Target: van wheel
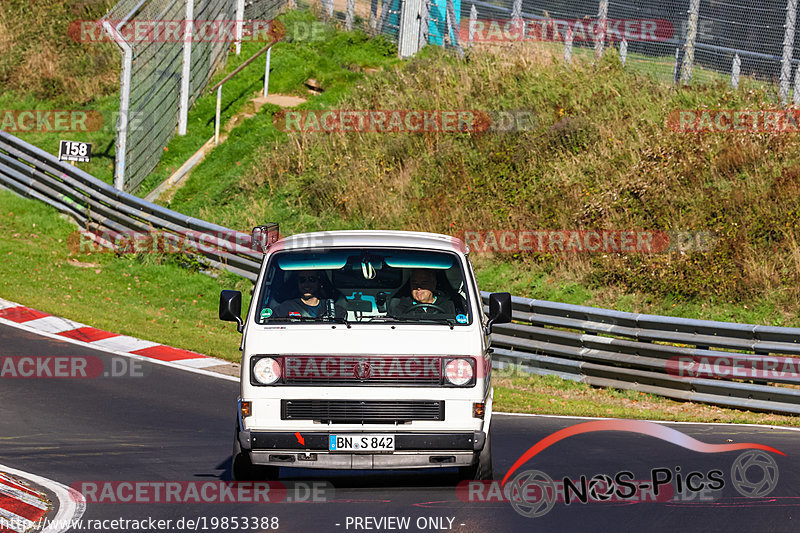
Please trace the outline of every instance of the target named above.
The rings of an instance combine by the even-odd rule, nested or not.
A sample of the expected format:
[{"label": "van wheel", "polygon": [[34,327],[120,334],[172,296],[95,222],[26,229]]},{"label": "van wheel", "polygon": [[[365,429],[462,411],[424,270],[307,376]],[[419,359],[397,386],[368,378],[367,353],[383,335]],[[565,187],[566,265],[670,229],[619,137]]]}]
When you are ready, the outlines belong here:
[{"label": "van wheel", "polygon": [[459,475],[462,480],[491,480],[493,476],[492,456],[491,445],[491,432],[488,436],[483,449],[478,456],[478,461],[472,465],[463,467],[459,467]]},{"label": "van wheel", "polygon": [[235,435],[233,450],[231,469],[232,479],[235,481],[245,481],[276,480],[279,476],[279,467],[272,466],[254,465],[251,460],[249,453],[242,451],[238,439],[238,435]]}]

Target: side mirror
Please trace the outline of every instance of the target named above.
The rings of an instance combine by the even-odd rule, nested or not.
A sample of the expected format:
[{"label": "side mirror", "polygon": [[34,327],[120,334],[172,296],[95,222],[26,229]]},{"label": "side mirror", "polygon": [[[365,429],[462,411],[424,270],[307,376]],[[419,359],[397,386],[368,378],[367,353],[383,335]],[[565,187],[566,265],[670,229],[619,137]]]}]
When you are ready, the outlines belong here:
[{"label": "side mirror", "polygon": [[512,305],[510,293],[491,293],[489,299],[489,319],[486,327],[487,329],[487,333],[491,333],[492,326],[497,323],[507,323],[511,322],[512,316]]},{"label": "side mirror", "polygon": [[230,290],[224,290],[220,292],[219,313],[219,318],[224,321],[237,322],[237,331],[242,334],[244,326],[241,316],[241,292]]}]

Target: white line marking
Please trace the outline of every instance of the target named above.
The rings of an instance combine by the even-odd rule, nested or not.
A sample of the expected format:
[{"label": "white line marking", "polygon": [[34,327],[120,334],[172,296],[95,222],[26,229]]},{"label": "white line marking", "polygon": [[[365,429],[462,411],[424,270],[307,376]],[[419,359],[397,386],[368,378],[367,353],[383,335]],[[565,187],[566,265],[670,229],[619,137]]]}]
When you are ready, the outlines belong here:
[{"label": "white line marking", "polygon": [[120,335],[95,341],[88,343],[92,346],[99,346],[107,349],[123,351],[124,352],[130,352],[161,345],[158,343],[143,340],[128,336]]},{"label": "white line marking", "polygon": [[187,367],[198,368],[204,368],[214,366],[218,366],[227,364],[231,364],[231,362],[213,358],[208,357],[204,358],[200,358],[179,360],[174,361],[176,364]]},{"label": "white line marking", "polygon": [[[86,504],[85,500],[82,494],[58,482],[30,473],[26,472],[0,464],[0,470],[4,471],[42,486],[54,493],[59,501],[58,506],[58,510],[51,524],[39,533],[61,533],[65,531],[69,528],[69,522],[80,519],[85,512]],[[65,526],[58,529],[57,526]]]},{"label": "white line marking", "polygon": [[87,325],[74,321],[54,316],[49,316],[25,322],[27,325],[41,331],[45,331],[53,333],[59,333],[85,327]]}]

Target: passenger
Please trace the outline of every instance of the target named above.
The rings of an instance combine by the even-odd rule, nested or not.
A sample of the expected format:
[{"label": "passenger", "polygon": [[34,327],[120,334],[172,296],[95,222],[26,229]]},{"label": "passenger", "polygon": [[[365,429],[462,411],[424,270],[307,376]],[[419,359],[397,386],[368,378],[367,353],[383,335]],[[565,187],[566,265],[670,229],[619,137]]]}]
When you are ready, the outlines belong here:
[{"label": "passenger", "polygon": [[340,306],[334,305],[334,300],[325,297],[321,277],[325,274],[315,271],[301,271],[296,275],[299,297],[282,302],[277,309],[276,316],[281,317],[310,317],[314,318],[326,316],[332,316],[341,317],[346,316],[346,311]]},{"label": "passenger", "polygon": [[405,296],[393,299],[390,304],[389,315],[394,316],[418,316],[428,314],[438,314],[455,315],[455,307],[451,299],[444,293],[437,290],[436,274],[433,270],[423,269],[414,269],[411,274],[409,282],[411,296]]}]

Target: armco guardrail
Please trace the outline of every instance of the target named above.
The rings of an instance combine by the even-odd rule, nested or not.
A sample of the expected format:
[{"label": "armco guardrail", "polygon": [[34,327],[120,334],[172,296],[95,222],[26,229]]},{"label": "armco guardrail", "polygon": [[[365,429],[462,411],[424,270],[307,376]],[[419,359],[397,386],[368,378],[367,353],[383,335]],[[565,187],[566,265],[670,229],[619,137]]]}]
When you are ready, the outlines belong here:
[{"label": "armco guardrail", "polygon": [[[0,131],[0,185],[20,194],[43,201],[75,219],[80,225],[88,229],[120,232],[157,230],[178,236],[188,235],[192,232],[224,236],[235,234],[237,242],[249,243],[249,234],[238,233],[223,227],[178,213],[118,190],[77,168],[59,161],[56,157],[5,132]],[[254,281],[259,270],[261,255],[253,251],[242,252],[233,244],[217,238],[213,246],[203,251],[213,267],[223,268]]]},{"label": "armco guardrail", "polygon": [[[800,329],[750,325],[638,314],[514,297],[512,297],[514,323],[495,326],[492,336],[495,369],[506,369],[510,366],[529,373],[553,374],[598,386],[637,390],[674,398],[738,408],[794,414],[800,414],[800,382],[797,371],[782,375],[779,368],[751,379],[738,377],[733,372],[728,380],[680,376],[678,360],[727,360],[730,366],[736,361],[750,362],[761,355],[800,357]],[[84,227],[117,231],[147,231],[154,229],[182,236],[191,231],[215,235],[234,233],[229,229],[177,213],[115,189],[79,169],[60,162],[53,156],[0,130],[0,185],[27,197],[38,199],[69,215]],[[243,252],[232,247],[227,250],[200,249],[212,264],[255,281],[262,255],[252,251]],[[249,242],[249,235],[238,234],[238,242]],[[488,301],[488,293],[483,293],[484,303]]]}]

